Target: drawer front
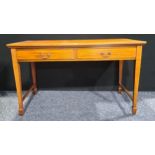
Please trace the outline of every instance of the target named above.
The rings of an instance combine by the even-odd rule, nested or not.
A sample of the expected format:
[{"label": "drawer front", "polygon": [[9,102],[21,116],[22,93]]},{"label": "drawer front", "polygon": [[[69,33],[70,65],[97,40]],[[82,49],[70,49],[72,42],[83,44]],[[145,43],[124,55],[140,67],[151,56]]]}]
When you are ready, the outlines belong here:
[{"label": "drawer front", "polygon": [[136,47],[123,47],[118,48],[114,47],[115,48],[110,47],[112,48],[81,48],[81,49],[79,48],[77,52],[77,57],[78,59],[89,60],[105,60],[103,59],[108,60],[121,60],[125,59],[128,60],[128,59],[130,60],[135,59],[136,55]]},{"label": "drawer front", "polygon": [[24,61],[28,60],[39,61],[52,61],[52,60],[54,61],[69,60],[73,59],[75,54],[74,55],[74,50],[72,49],[18,49],[17,51],[17,55],[16,55],[18,60]]}]

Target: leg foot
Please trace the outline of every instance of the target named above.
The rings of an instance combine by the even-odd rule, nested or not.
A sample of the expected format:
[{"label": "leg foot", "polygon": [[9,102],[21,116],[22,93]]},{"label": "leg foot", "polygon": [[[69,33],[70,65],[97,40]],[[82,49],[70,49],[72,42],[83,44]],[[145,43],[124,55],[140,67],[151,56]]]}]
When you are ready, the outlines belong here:
[{"label": "leg foot", "polygon": [[122,89],[120,85],[118,88],[118,93],[121,94],[122,93]]},{"label": "leg foot", "polygon": [[136,107],[132,107],[132,113],[134,116],[137,112],[137,108]]},{"label": "leg foot", "polygon": [[37,88],[34,88],[33,91],[33,95],[36,95],[37,93]]},{"label": "leg foot", "polygon": [[19,109],[18,114],[21,116],[25,115],[24,114],[24,110],[23,109]]}]

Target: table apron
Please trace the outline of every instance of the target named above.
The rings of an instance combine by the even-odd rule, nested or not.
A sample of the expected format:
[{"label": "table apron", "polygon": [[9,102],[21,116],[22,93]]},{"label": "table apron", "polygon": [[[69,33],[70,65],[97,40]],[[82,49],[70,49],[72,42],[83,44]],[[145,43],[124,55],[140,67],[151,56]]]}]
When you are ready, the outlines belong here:
[{"label": "table apron", "polygon": [[130,46],[132,47],[115,47],[95,48],[88,48],[90,47],[84,48],[50,48],[30,49],[16,49],[16,57],[18,61],[25,62],[41,62],[60,61],[103,61],[122,60],[134,60],[136,59],[136,55],[137,49],[138,48]]}]

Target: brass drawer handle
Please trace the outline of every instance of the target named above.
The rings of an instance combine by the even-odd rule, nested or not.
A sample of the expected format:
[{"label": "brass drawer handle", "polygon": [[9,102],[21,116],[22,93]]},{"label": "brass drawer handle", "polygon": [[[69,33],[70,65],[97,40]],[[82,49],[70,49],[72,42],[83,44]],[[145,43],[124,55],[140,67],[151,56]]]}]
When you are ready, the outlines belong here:
[{"label": "brass drawer handle", "polygon": [[40,58],[46,60],[47,59],[52,55],[49,53],[42,53],[38,56],[40,56]]},{"label": "brass drawer handle", "polygon": [[106,56],[106,57],[111,55],[113,53],[109,52],[100,52],[101,57],[102,56]]},{"label": "brass drawer handle", "polygon": [[106,54],[103,52],[101,52],[100,55],[103,56]]}]

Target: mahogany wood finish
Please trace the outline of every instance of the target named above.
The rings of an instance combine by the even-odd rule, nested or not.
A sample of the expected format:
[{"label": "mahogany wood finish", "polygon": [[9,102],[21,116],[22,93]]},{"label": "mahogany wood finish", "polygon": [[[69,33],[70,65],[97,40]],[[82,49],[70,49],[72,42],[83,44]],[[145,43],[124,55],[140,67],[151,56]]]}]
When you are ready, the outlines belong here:
[{"label": "mahogany wood finish", "polygon": [[[37,91],[36,69],[35,66],[35,62],[47,62],[64,61],[62,62],[69,61],[119,61],[119,79],[118,84],[119,82],[118,90],[120,94],[124,90],[129,96],[133,102],[132,109],[132,113],[136,115],[137,109],[137,102],[138,92],[140,73],[141,64],[142,50],[143,45],[146,44],[146,41],[135,40],[129,39],[95,39],[91,40],[48,40],[28,41],[13,43],[7,45],[11,50],[13,67],[15,79],[17,92],[19,109],[19,115],[24,115],[24,110],[23,101],[31,90],[35,95]],[[135,73],[134,84],[133,99],[132,97],[122,83],[123,71],[123,64],[125,60],[131,60],[135,61]],[[31,66],[32,76],[32,81],[33,85],[26,94],[22,98],[22,86],[21,77],[20,62],[30,62]]]}]

